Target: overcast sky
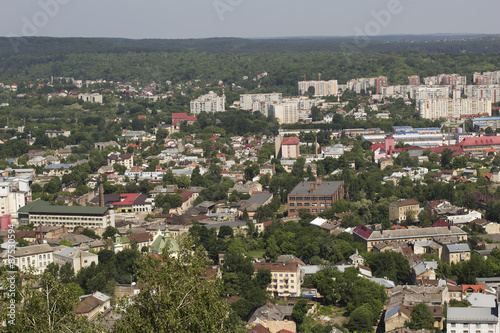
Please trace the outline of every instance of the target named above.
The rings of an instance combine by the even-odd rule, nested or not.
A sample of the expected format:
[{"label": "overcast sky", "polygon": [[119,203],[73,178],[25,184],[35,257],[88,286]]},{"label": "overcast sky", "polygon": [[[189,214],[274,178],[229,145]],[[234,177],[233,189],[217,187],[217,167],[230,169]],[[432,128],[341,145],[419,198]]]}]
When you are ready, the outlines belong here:
[{"label": "overcast sky", "polygon": [[500,33],[500,21],[497,16],[500,11],[500,1],[486,0],[312,0],[305,1],[291,0],[151,0],[134,1],[130,0],[37,0],[12,1],[1,0],[0,5],[0,36],[21,36],[92,37],[159,38],[253,37],[318,36],[350,36],[362,33],[372,35],[450,33]]}]

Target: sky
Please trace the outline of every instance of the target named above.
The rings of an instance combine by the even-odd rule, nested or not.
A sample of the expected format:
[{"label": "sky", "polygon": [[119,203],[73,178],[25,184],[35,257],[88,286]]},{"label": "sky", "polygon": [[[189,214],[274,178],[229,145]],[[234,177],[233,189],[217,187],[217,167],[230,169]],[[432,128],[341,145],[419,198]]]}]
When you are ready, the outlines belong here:
[{"label": "sky", "polygon": [[500,1],[492,0],[312,0],[305,1],[291,0],[142,0],[36,0],[10,1],[2,0],[0,4],[0,36],[104,37],[178,39],[220,37],[266,38],[275,37],[326,36],[372,36],[402,34],[475,33],[500,34],[500,21],[497,14],[500,10]]}]

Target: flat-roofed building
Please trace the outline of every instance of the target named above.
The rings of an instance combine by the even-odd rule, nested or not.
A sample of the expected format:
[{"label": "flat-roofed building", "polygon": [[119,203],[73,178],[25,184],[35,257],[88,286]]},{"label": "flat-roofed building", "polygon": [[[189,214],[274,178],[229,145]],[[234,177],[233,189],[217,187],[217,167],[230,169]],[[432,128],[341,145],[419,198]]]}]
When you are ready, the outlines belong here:
[{"label": "flat-roofed building", "polygon": [[334,202],[344,198],[344,181],[327,181],[323,182],[319,177],[316,181],[302,181],[287,195],[288,209],[288,216],[294,216],[298,214],[301,209],[305,209],[306,212],[315,215],[330,209]]}]

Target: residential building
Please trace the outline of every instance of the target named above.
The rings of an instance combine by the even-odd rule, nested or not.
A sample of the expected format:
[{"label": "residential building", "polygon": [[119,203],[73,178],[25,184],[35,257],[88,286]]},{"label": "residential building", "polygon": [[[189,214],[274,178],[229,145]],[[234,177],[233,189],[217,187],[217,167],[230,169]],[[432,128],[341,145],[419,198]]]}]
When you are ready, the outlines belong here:
[{"label": "residential building", "polygon": [[344,198],[344,181],[327,181],[323,182],[319,177],[316,181],[302,181],[287,195],[288,211],[288,216],[294,216],[298,214],[301,209],[303,209],[307,212],[316,215],[331,208],[333,203]]},{"label": "residential building", "polygon": [[299,264],[295,262],[291,263],[254,263],[255,272],[262,268],[267,269],[271,271],[271,282],[268,286],[267,291],[271,292],[275,296],[286,296],[295,297],[300,295],[301,279]]},{"label": "residential building", "polygon": [[389,218],[391,221],[396,220],[399,222],[406,220],[408,215],[412,214],[415,220],[419,211],[419,202],[414,199],[407,199],[405,200],[400,200],[393,202],[389,203]]},{"label": "residential building", "polygon": [[419,113],[422,118],[436,120],[441,118],[448,119],[460,119],[465,117],[482,116],[491,116],[492,108],[491,99],[485,98],[475,98],[471,97],[465,98],[453,98],[441,97],[436,99],[422,99],[417,101]]},{"label": "residential building", "polygon": [[61,130],[62,131],[54,130],[47,130],[46,132],[45,130],[45,135],[46,135],[50,138],[54,138],[58,136],[63,136],[68,137],[71,135],[71,131]]},{"label": "residential building", "polygon": [[118,164],[124,166],[128,169],[132,168],[134,165],[133,154],[128,154],[110,153],[107,157],[107,162],[108,166],[112,166],[117,163]]},{"label": "residential building", "polygon": [[266,332],[275,333],[296,332],[296,324],[292,319],[291,315],[293,310],[293,305],[277,305],[270,302],[255,310],[255,311],[247,322],[252,326],[248,332],[257,333],[264,333]]},{"label": "residential building", "polygon": [[[255,111],[259,111],[267,116],[269,105],[277,105],[281,104],[283,99],[282,97],[282,93],[270,93],[266,94],[240,94],[240,107],[242,110]],[[265,110],[263,113],[263,108]]]},{"label": "residential building", "polygon": [[299,119],[298,104],[293,102],[287,102],[277,105],[270,105],[269,112],[269,116],[276,118],[280,124],[292,124],[298,122]]},{"label": "residential building", "polygon": [[55,263],[61,266],[65,264],[66,262],[70,262],[76,274],[80,269],[89,267],[93,263],[98,264],[98,254],[92,253],[75,248],[61,245],[54,249],[54,253],[53,255]]},{"label": "residential building", "polygon": [[418,76],[409,76],[408,79],[408,85],[417,86],[421,85],[420,84],[420,77]]},{"label": "residential building", "polygon": [[300,152],[299,148],[300,142],[299,138],[295,137],[286,137],[278,136],[275,140],[276,157],[283,159],[296,159],[300,156]]},{"label": "residential building", "polygon": [[314,92],[313,96],[319,97],[322,96],[329,96],[334,95],[335,97],[338,93],[338,84],[337,80],[330,80],[328,81],[302,81],[298,82],[298,91],[299,95],[303,95],[307,93],[310,87],[314,87]]},{"label": "residential building", "polygon": [[19,208],[18,213],[19,225],[26,225],[32,223],[36,226],[40,225],[64,226],[70,230],[77,226],[86,227],[93,229],[105,228],[109,226],[115,227],[114,212],[107,207],[72,206],[62,206],[50,205],[49,202],[38,200]]},{"label": "residential building", "polygon": [[435,238],[455,238],[459,241],[467,241],[467,233],[463,231],[458,227],[454,226],[446,227],[435,227],[412,229],[385,230],[381,231],[374,231],[363,225],[358,225],[353,231],[353,237],[355,241],[358,241],[363,243],[368,251],[372,251],[374,245],[386,242],[393,242],[397,241],[410,243],[409,242],[428,240],[432,240]]},{"label": "residential building", "polygon": [[447,244],[443,246],[442,260],[450,264],[470,260],[471,256],[471,251],[467,243],[461,243],[459,244]]},{"label": "residential building", "polygon": [[446,320],[447,324],[447,333],[453,333],[499,333],[500,331],[500,325],[498,311],[498,304],[494,307],[448,307]]},{"label": "residential building", "polygon": [[224,94],[220,97],[214,92],[209,92],[208,94],[200,96],[196,99],[190,102],[190,112],[195,115],[204,112],[210,113],[221,112],[226,112],[225,108],[226,98]]},{"label": "residential building", "polygon": [[[122,194],[104,194],[104,206],[112,206],[115,210],[116,213],[141,213],[146,212],[148,213],[152,211],[152,203],[147,200],[148,198],[146,195],[138,193],[126,193]],[[99,205],[100,201],[100,195],[96,195],[89,203],[92,205]]]},{"label": "residential building", "polygon": [[120,146],[117,142],[113,141],[110,141],[106,142],[96,142],[94,145],[95,148],[101,151],[102,151],[107,147],[113,147],[120,148]]},{"label": "residential building", "polygon": [[42,244],[38,245],[34,245],[22,247],[16,247],[13,255],[8,253],[9,251],[0,252],[0,264],[5,265],[9,265],[13,262],[21,271],[26,272],[31,269],[33,269],[35,273],[42,274],[48,265],[54,261],[53,254],[53,248],[47,244]]},{"label": "residential building", "polygon": [[24,206],[31,201],[31,191],[29,186],[30,182],[28,178],[14,177],[10,177],[6,178],[2,178],[2,181],[0,183],[0,216],[7,215],[11,215],[12,222],[14,225],[18,224],[18,215],[17,213],[18,209]]}]

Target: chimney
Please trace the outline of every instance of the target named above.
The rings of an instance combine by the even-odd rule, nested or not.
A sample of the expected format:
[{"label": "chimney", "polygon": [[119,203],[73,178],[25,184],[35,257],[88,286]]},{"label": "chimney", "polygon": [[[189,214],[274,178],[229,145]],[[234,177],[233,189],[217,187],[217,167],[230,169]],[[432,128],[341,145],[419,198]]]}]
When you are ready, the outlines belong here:
[{"label": "chimney", "polygon": [[322,179],[321,178],[317,178],[316,180],[316,184],[319,186],[323,185],[322,184]]},{"label": "chimney", "polygon": [[310,193],[315,193],[317,188],[317,184],[315,183],[311,183],[310,186]]},{"label": "chimney", "polygon": [[318,159],[318,147],[317,140],[317,136],[315,136],[315,158]]},{"label": "chimney", "polygon": [[104,197],[103,184],[102,179],[100,174],[98,178],[99,190],[99,205],[100,207],[104,207]]}]

